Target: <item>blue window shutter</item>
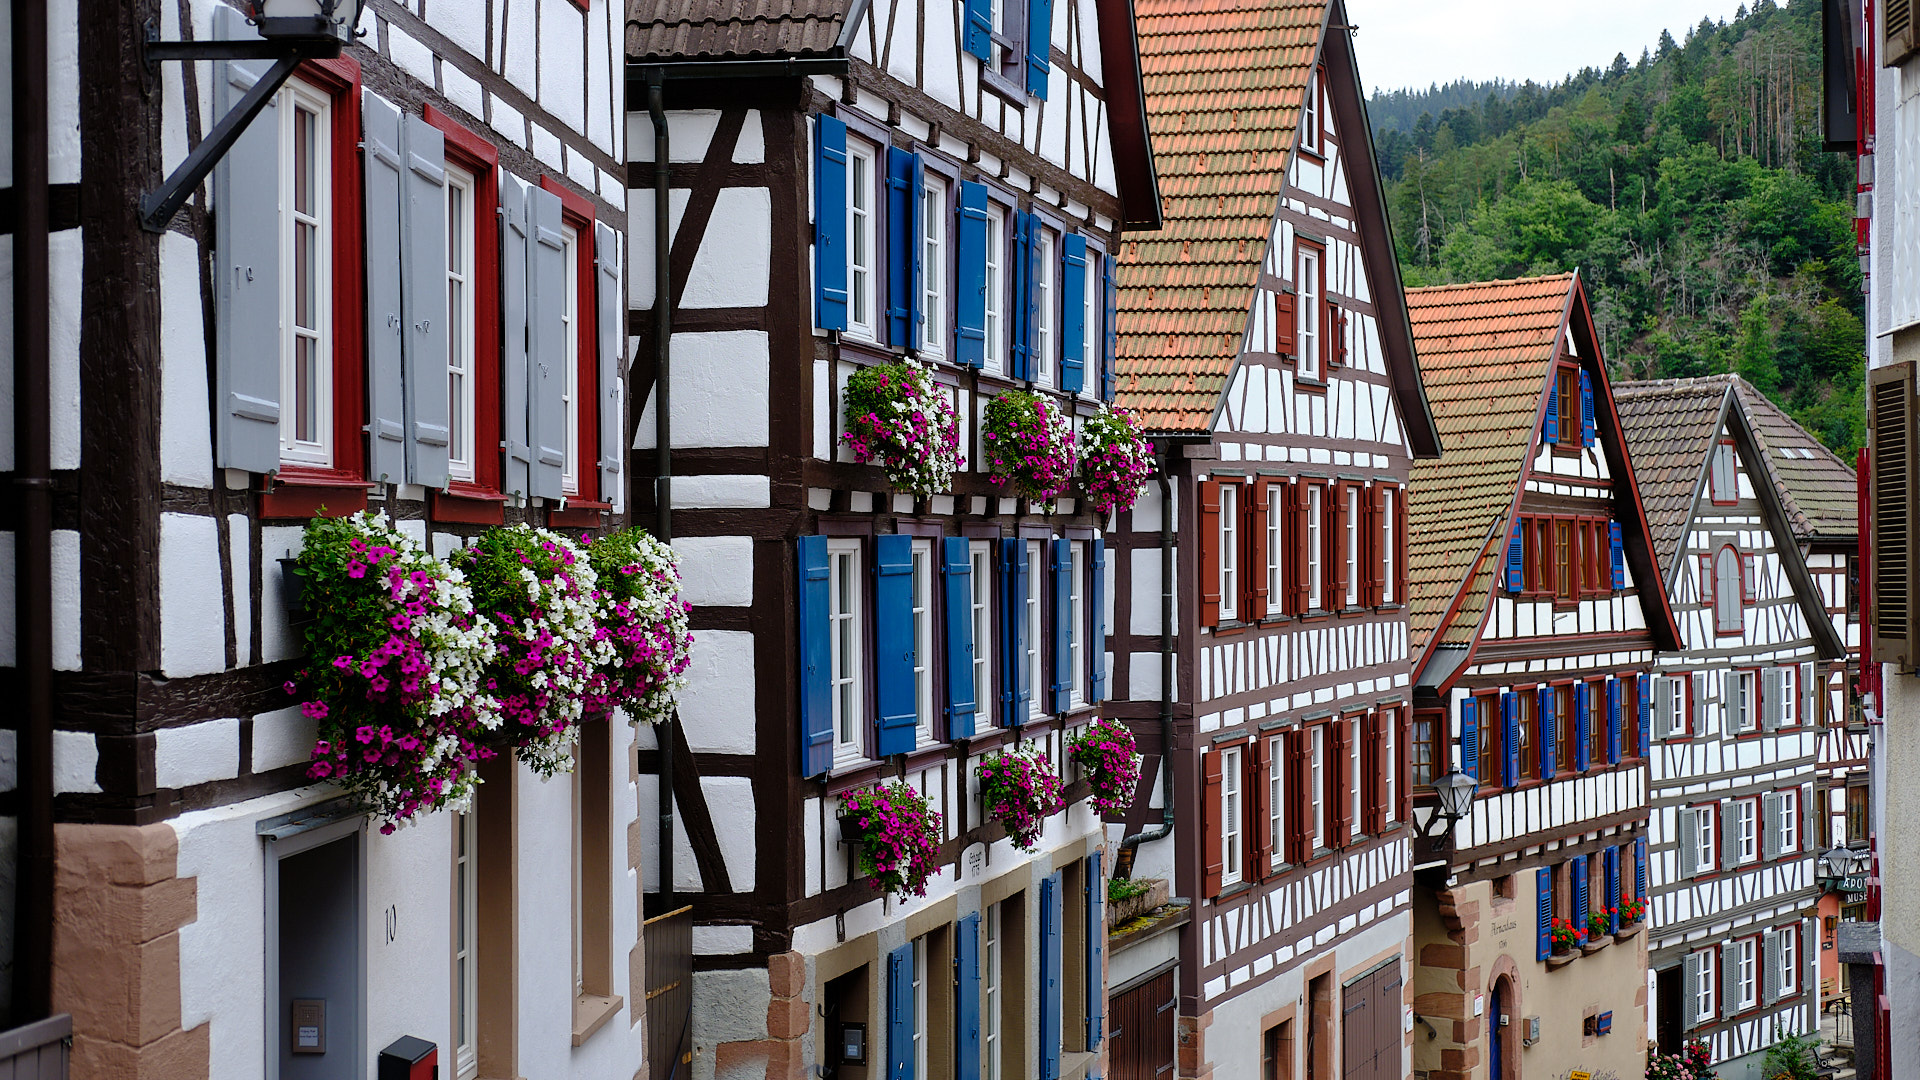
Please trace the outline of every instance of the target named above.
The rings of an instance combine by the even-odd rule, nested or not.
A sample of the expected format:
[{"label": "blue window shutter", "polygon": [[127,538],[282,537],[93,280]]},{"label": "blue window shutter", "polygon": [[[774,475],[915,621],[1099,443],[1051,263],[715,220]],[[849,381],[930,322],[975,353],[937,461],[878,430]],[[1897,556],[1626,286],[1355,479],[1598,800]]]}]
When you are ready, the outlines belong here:
[{"label": "blue window shutter", "polygon": [[529,185],[509,171],[500,170],[501,240],[500,262],[503,341],[502,408],[505,472],[502,483],[504,493],[525,497],[531,494],[531,451],[528,405],[529,390],[531,229],[528,217]]},{"label": "blue window shutter", "polygon": [[408,482],[444,489],[449,479],[450,404],[447,372],[448,304],[444,134],[419,115],[405,116],[404,137],[403,272],[405,279],[406,472]]},{"label": "blue window shutter", "polygon": [[800,585],[797,599],[801,677],[800,740],[803,776],[810,777],[825,774],[832,766],[834,739],[831,699],[830,584],[827,538],[823,536],[802,536],[795,541]]},{"label": "blue window shutter", "polygon": [[816,304],[816,320],[821,329],[845,331],[849,324],[849,278],[847,242],[848,164],[846,129],[844,121],[822,113],[817,118],[815,145],[814,231]]},{"label": "blue window shutter", "polygon": [[557,194],[537,187],[528,187],[529,217],[532,229],[530,280],[529,426],[533,453],[531,495],[557,499],[563,495],[563,475],[567,443],[565,391],[568,365],[577,363],[577,339],[569,335],[565,320],[566,280],[577,268],[568,265],[564,245],[562,202]]},{"label": "blue window shutter", "polygon": [[624,402],[622,383],[624,350],[626,339],[626,301],[621,270],[621,254],[618,234],[604,222],[595,222],[596,264],[596,324],[599,409],[599,499],[625,506],[620,480],[626,444]]},{"label": "blue window shutter", "polygon": [[886,154],[886,208],[887,266],[886,285],[888,342],[896,347],[907,347],[910,343],[913,308],[914,276],[911,271],[918,236],[914,228],[917,189],[914,185],[916,154],[894,147],[888,147]]},{"label": "blue window shutter", "polygon": [[960,1078],[977,1078],[980,1074],[981,1045],[980,1040],[981,1005],[980,932],[981,915],[976,911],[963,917],[956,924],[955,964],[956,968],[956,1072]]},{"label": "blue window shutter", "polygon": [[1507,589],[1511,592],[1518,593],[1524,589],[1524,561],[1523,524],[1517,520],[1511,527],[1507,549],[1506,566]]},{"label": "blue window shutter", "polygon": [[1026,93],[1042,100],[1047,99],[1049,74],[1051,69],[1050,54],[1051,50],[1052,0],[1028,0],[1028,27],[1026,47]]},{"label": "blue window shutter", "polygon": [[1574,858],[1570,866],[1572,893],[1570,909],[1570,919],[1576,931],[1584,927],[1591,908],[1589,900],[1588,861],[1585,856]]},{"label": "blue window shutter", "polygon": [[1103,852],[1095,851],[1088,857],[1086,893],[1084,938],[1087,943],[1086,968],[1084,982],[1087,1006],[1085,1041],[1084,1047],[1087,1052],[1094,1052],[1103,1037],[1105,995],[1104,974],[1104,946],[1105,938],[1104,911],[1105,885],[1102,875]]},{"label": "blue window shutter", "polygon": [[1589,696],[1589,685],[1584,681],[1574,683],[1575,735],[1575,750],[1573,767],[1577,771],[1584,771],[1590,765],[1589,754],[1590,731]]},{"label": "blue window shutter", "polygon": [[407,438],[403,368],[407,322],[403,307],[403,181],[402,113],[378,94],[363,93],[362,114],[366,287],[369,478],[377,482],[401,483],[407,481]]},{"label": "blue window shutter", "polygon": [[1636,696],[1639,714],[1636,732],[1638,754],[1642,757],[1648,756],[1650,748],[1651,694],[1651,675],[1638,675],[1638,692]]},{"label": "blue window shutter", "polygon": [[957,364],[978,368],[984,365],[985,347],[987,212],[987,193],[984,184],[963,181],[959,186],[959,207],[956,243],[955,320],[955,355]]},{"label": "blue window shutter", "polygon": [[1557,377],[1553,377],[1550,388],[1545,420],[1544,437],[1547,442],[1554,443],[1559,442],[1558,421],[1558,404],[1557,400],[1558,382]]},{"label": "blue window shutter", "polygon": [[1553,901],[1552,892],[1552,869],[1543,867],[1536,871],[1537,929],[1537,959],[1544,961],[1550,957],[1552,952],[1552,942],[1551,938]]},{"label": "blue window shutter", "polygon": [[1088,653],[1092,669],[1090,702],[1098,702],[1106,700],[1107,678],[1107,667],[1105,655],[1106,637],[1105,613],[1106,609],[1106,552],[1104,539],[1094,539],[1092,543],[1091,573],[1092,577],[1088,590],[1091,624]]},{"label": "blue window shutter", "polygon": [[1087,252],[1085,236],[1067,233],[1062,239],[1061,336],[1061,389],[1068,393],[1080,393],[1084,384],[1086,322]]},{"label": "blue window shutter", "polygon": [[888,1080],[915,1080],[913,1042],[915,1022],[915,1003],[912,982],[914,962],[914,944],[910,941],[888,953],[887,1024]]},{"label": "blue window shutter", "polygon": [[1460,770],[1469,776],[1478,779],[1479,743],[1478,702],[1472,698],[1467,698],[1461,702],[1461,741]]},{"label": "blue window shutter", "polygon": [[1025,542],[1016,536],[1001,540],[1002,619],[1005,630],[1002,699],[1002,726],[1015,727],[1026,720],[1031,698],[1031,674],[1027,655],[1026,592],[1029,569]]},{"label": "blue window shutter", "polygon": [[1510,788],[1516,785],[1519,775],[1518,719],[1517,695],[1514,691],[1501,693],[1504,756],[1502,774],[1502,786]]},{"label": "blue window shutter", "polygon": [[1604,893],[1605,906],[1609,913],[1609,932],[1618,932],[1619,926],[1620,879],[1619,854],[1618,846],[1605,847],[1603,860],[1605,876]]},{"label": "blue window shutter", "polygon": [[1039,1080],[1059,1080],[1062,1048],[1062,874],[1057,871],[1041,882],[1040,901],[1040,933],[1039,977],[1041,1004],[1038,1020],[1039,1034]]},{"label": "blue window shutter", "polygon": [[1621,688],[1619,680],[1610,678],[1607,682],[1607,710],[1608,732],[1607,743],[1609,764],[1618,764],[1622,758]]},{"label": "blue window shutter", "polygon": [[1073,679],[1070,636],[1071,622],[1072,563],[1070,541],[1057,538],[1051,542],[1051,556],[1053,655],[1052,660],[1053,678],[1049,685],[1052,697],[1050,712],[1062,715],[1070,708],[1070,691]]},{"label": "blue window shutter", "polygon": [[1113,273],[1113,258],[1089,254],[1090,262],[1097,259],[1100,265],[1105,297],[1103,331],[1104,344],[1101,365],[1101,397],[1103,401],[1112,402],[1115,395],[1117,370],[1117,287]]},{"label": "blue window shutter", "polygon": [[915,746],[916,732],[912,598],[912,536],[901,534],[886,534],[875,537],[875,656],[877,732],[876,751],[880,757],[909,752]]},{"label": "blue window shutter", "polygon": [[[216,356],[215,465],[263,473],[278,469],[280,461],[281,376],[279,210],[279,124],[277,106],[270,102],[244,131],[214,170],[217,351]],[[271,66],[267,61],[216,63],[214,92],[216,112],[225,115]],[[223,37],[240,38],[252,35],[236,9],[216,6],[216,25]]]},{"label": "blue window shutter", "polygon": [[1623,534],[1620,524],[1615,520],[1609,523],[1609,535],[1613,589],[1620,590],[1625,588],[1625,561],[1623,545]]},{"label": "blue window shutter", "polygon": [[1011,333],[1012,339],[1010,377],[1017,379],[1031,379],[1035,374],[1031,356],[1031,341],[1033,329],[1031,299],[1033,285],[1031,253],[1035,245],[1032,231],[1033,216],[1016,210],[1012,216],[1014,227],[1014,246],[1008,274],[1012,287],[1011,316]]},{"label": "blue window shutter", "polygon": [[965,50],[984,62],[990,60],[992,53],[992,34],[993,30],[991,0],[965,0],[967,20]]},{"label": "blue window shutter", "polygon": [[1552,709],[1554,694],[1552,688],[1542,686],[1536,692],[1536,710],[1538,741],[1537,747],[1541,778],[1548,781],[1554,777],[1556,769],[1556,741],[1559,719]]},{"label": "blue window shutter", "polygon": [[1582,447],[1591,447],[1595,444],[1597,432],[1594,395],[1589,371],[1581,370],[1580,375],[1580,384],[1582,415]]},{"label": "blue window shutter", "polygon": [[911,220],[908,247],[910,254],[911,277],[909,305],[909,337],[905,344],[916,351],[926,349],[925,332],[926,314],[924,310],[926,269],[924,265],[926,228],[924,191],[926,187],[924,161],[920,154],[913,154],[909,203]]},{"label": "blue window shutter", "polygon": [[974,700],[973,665],[977,646],[973,639],[971,561],[969,543],[965,537],[948,537],[943,539],[942,571],[944,583],[945,626],[947,638],[947,709],[949,738],[966,738],[975,735],[977,713],[982,704]]},{"label": "blue window shutter", "polygon": [[1647,841],[1645,837],[1635,839],[1635,849],[1634,853],[1635,863],[1634,875],[1635,886],[1635,898],[1644,900],[1647,896]]}]

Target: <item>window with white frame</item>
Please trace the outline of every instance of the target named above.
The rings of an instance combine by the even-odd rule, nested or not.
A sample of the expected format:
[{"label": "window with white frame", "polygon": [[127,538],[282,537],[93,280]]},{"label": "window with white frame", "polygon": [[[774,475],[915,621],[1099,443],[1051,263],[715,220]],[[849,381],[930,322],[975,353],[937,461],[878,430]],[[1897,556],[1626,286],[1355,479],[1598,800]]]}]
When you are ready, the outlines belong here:
[{"label": "window with white frame", "polygon": [[1732,808],[1734,835],[1728,839],[1737,863],[1756,861],[1759,855],[1757,801],[1753,799],[1738,799],[1733,801]]},{"label": "window with white frame", "polygon": [[1350,609],[1359,605],[1361,569],[1360,562],[1360,533],[1363,520],[1360,507],[1361,491],[1357,485],[1349,485],[1347,489],[1347,501],[1345,519],[1344,554],[1346,572],[1344,605]]},{"label": "window with white frame", "polygon": [[1284,612],[1286,583],[1283,579],[1284,557],[1283,511],[1280,487],[1268,487],[1264,526],[1266,551],[1267,615],[1278,615]]},{"label": "window with white frame", "polygon": [[1696,957],[1697,971],[1695,984],[1691,989],[1693,996],[1695,1022],[1711,1020],[1717,1015],[1716,990],[1718,986],[1717,969],[1717,947],[1710,947],[1692,954]]},{"label": "window with white frame", "polygon": [[1696,865],[1703,871],[1711,870],[1718,865],[1717,826],[1716,817],[1717,803],[1704,806],[1693,807],[1688,811],[1696,815]]},{"label": "window with white frame", "polygon": [[1312,847],[1317,850],[1327,847],[1326,812],[1326,725],[1320,724],[1309,728],[1309,790]]},{"label": "window with white frame", "polygon": [[1755,1007],[1758,1003],[1759,985],[1759,965],[1755,938],[1744,938],[1734,943],[1733,1000],[1736,1013]]},{"label": "window with white frame", "polygon": [[1030,569],[1026,576],[1026,607],[1027,629],[1025,645],[1030,679],[1029,717],[1044,715],[1049,705],[1043,669],[1043,662],[1046,651],[1042,646],[1042,591],[1045,578],[1043,557],[1044,545],[1037,541],[1028,541],[1028,564]]},{"label": "window with white frame", "polygon": [[991,571],[993,562],[989,544],[975,540],[970,544],[969,553],[971,567],[970,582],[970,600],[973,641],[972,674],[975,705],[979,715],[986,715],[991,700],[991,655],[993,632],[991,603],[992,589]]},{"label": "window with white frame", "polygon": [[1298,355],[1298,369],[1301,377],[1316,380],[1321,377],[1321,330],[1320,326],[1321,288],[1320,251],[1302,246],[1297,250],[1296,307],[1296,347]]},{"label": "window with white frame", "polygon": [[1055,321],[1056,276],[1059,272],[1054,255],[1054,234],[1043,226],[1035,229],[1035,243],[1039,250],[1039,273],[1034,282],[1034,292],[1033,378],[1038,385],[1057,386],[1054,366],[1055,344]]},{"label": "window with white frame", "polygon": [[1238,486],[1230,483],[1219,484],[1219,615],[1222,620],[1237,619],[1239,538],[1238,533]]},{"label": "window with white frame", "polygon": [[931,740],[933,735],[932,657],[934,648],[932,595],[933,587],[933,568],[932,545],[931,540],[917,539],[912,542],[911,569],[911,619],[913,638],[913,656],[912,663],[917,739],[922,744]]},{"label": "window with white frame", "polygon": [[469,812],[453,815],[455,843],[453,934],[454,1074],[456,1078],[470,1077],[477,1071],[478,983],[476,949],[478,932],[477,873],[478,832],[476,814]]},{"label": "window with white frame", "polygon": [[1241,787],[1241,751],[1238,747],[1220,750],[1221,792],[1221,828],[1222,884],[1232,884],[1242,880],[1244,871],[1242,858],[1243,824],[1241,817],[1242,792]]},{"label": "window with white frame", "polygon": [[1346,789],[1349,837],[1357,837],[1362,831],[1362,791],[1365,786],[1365,779],[1362,770],[1362,717],[1355,715],[1346,721],[1348,727],[1347,738]]},{"label": "window with white frame", "polygon": [[1285,735],[1269,737],[1267,774],[1269,819],[1267,823],[1270,865],[1276,868],[1283,864],[1285,857],[1285,808],[1287,804],[1285,796],[1286,768]]},{"label": "window with white frame", "polygon": [[913,1014],[911,1019],[912,1056],[915,1066],[914,1077],[928,1077],[929,1012],[928,1005],[929,974],[928,969],[928,942],[924,936],[913,940],[913,953],[911,995]]},{"label": "window with white frame", "polygon": [[282,320],[281,402],[281,457],[287,461],[319,466],[333,465],[333,240],[331,98],[296,78],[288,81],[279,96],[281,156],[280,229],[281,310],[292,316]]},{"label": "window with white frame", "polygon": [[1321,153],[1321,105],[1320,80],[1316,69],[1310,76],[1304,97],[1300,123],[1300,145],[1302,150],[1316,154]]},{"label": "window with white frame", "polygon": [[1324,543],[1323,539],[1324,519],[1324,486],[1312,483],[1307,489],[1306,533],[1307,587],[1309,610],[1322,610],[1326,605],[1324,595]]},{"label": "window with white frame", "polygon": [[1798,990],[1799,959],[1798,955],[1799,929],[1797,924],[1776,931],[1780,969],[1776,974],[1777,986],[1782,997],[1793,996]]},{"label": "window with white frame", "polygon": [[981,1080],[1001,1080],[1002,1018],[1002,954],[1003,934],[1001,914],[1003,903],[985,904],[983,916],[982,969]]},{"label": "window with white frame", "polygon": [[1656,687],[1656,708],[1665,714],[1668,736],[1686,735],[1689,727],[1687,715],[1687,694],[1688,678],[1684,676],[1656,676],[1654,680]]},{"label": "window with white frame", "polygon": [[1085,687],[1086,603],[1087,595],[1085,542],[1073,540],[1069,546],[1070,553],[1068,614],[1070,623],[1067,629],[1070,669],[1066,674],[1065,680],[1069,688],[1070,703],[1076,707],[1085,703]]},{"label": "window with white frame", "polygon": [[446,169],[448,329],[449,477],[471,483],[475,478],[475,384],[476,334],[474,239],[475,176],[465,170],[449,165]]},{"label": "window with white frame", "polygon": [[1006,336],[1003,325],[1003,315],[1006,303],[1005,245],[1006,241],[1006,213],[998,204],[989,202],[987,213],[985,265],[984,334],[984,368],[997,373],[1005,370]]},{"label": "window with white frame", "polygon": [[1398,763],[1396,740],[1396,729],[1400,714],[1397,710],[1389,710],[1381,713],[1381,749],[1380,760],[1377,765],[1381,776],[1384,801],[1382,811],[1382,821],[1389,824],[1395,821],[1396,813],[1395,789]]},{"label": "window with white frame", "polygon": [[1395,592],[1397,573],[1397,527],[1396,508],[1397,490],[1389,487],[1381,491],[1381,590],[1380,594],[1382,603],[1389,604],[1399,602]]},{"label": "window with white frame", "polygon": [[875,313],[877,218],[875,211],[875,154],[873,148],[856,140],[848,139],[848,220],[847,224],[849,288],[848,333],[869,339],[876,338]]},{"label": "window with white frame", "polygon": [[1776,668],[1774,686],[1776,697],[1780,727],[1793,727],[1798,725],[1799,684],[1797,667],[1789,665]]},{"label": "window with white frame", "polygon": [[922,306],[921,351],[936,355],[944,353],[945,313],[945,259],[947,222],[945,185],[929,180],[921,193],[923,229],[922,250],[923,299]]},{"label": "window with white frame", "polygon": [[563,396],[566,437],[565,454],[562,470],[562,491],[569,495],[577,494],[580,489],[579,400],[579,365],[577,355],[579,336],[579,276],[575,271],[579,264],[579,233],[573,226],[562,226],[564,264],[567,268],[563,310],[564,341],[566,345],[566,355],[575,359],[564,364],[565,372]]},{"label": "window with white frame", "polygon": [[1799,819],[1799,789],[1790,789],[1779,793],[1779,853],[1783,855],[1798,851],[1800,844],[1798,827]]},{"label": "window with white frame", "polygon": [[860,617],[862,590],[860,542],[852,539],[831,539],[829,543],[829,561],[832,629],[831,638],[832,707],[835,736],[835,764],[864,757],[863,730],[864,641],[862,621]]},{"label": "window with white frame", "polygon": [[1100,355],[1095,350],[1097,309],[1095,305],[1096,283],[1102,279],[1097,272],[1100,255],[1089,248],[1086,254],[1087,265],[1084,271],[1083,284],[1081,291],[1081,354],[1086,374],[1082,383],[1082,395],[1091,395],[1102,392],[1095,358]]},{"label": "window with white frame", "polygon": [[1735,733],[1751,732],[1757,728],[1756,703],[1758,699],[1756,673],[1748,669],[1730,673],[1729,681],[1730,699],[1728,703],[1728,722]]}]

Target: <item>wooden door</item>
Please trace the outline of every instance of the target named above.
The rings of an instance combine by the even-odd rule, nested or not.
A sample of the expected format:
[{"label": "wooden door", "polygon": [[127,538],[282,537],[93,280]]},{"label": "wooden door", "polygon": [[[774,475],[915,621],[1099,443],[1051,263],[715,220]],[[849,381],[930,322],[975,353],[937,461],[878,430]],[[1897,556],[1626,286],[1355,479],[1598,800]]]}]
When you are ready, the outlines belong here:
[{"label": "wooden door", "polygon": [[1344,1080],[1403,1080],[1401,1023],[1403,979],[1397,962],[1381,968],[1347,986],[1344,991],[1340,1039],[1341,1051],[1341,1075]]},{"label": "wooden door", "polygon": [[1110,1002],[1109,1064],[1111,1080],[1167,1080],[1174,1075],[1174,1023],[1176,1010],[1174,970],[1170,969],[1157,977],[1112,998]]}]

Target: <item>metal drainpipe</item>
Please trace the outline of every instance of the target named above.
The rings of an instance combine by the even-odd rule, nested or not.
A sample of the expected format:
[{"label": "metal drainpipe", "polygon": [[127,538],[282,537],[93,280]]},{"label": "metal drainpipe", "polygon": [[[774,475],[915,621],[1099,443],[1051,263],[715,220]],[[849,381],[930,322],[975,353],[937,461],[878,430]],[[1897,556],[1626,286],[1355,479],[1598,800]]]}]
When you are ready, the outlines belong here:
[{"label": "metal drainpipe", "polygon": [[[647,93],[648,110],[654,129],[654,331],[655,375],[654,386],[657,465],[656,476],[656,535],[663,543],[672,541],[671,480],[670,340],[671,334],[669,151],[669,130],[664,105],[664,76],[656,71],[650,76]],[[673,792],[674,747],[677,733],[677,711],[657,729],[659,828],[657,868],[662,911],[673,910],[674,797]]]},{"label": "metal drainpipe", "polygon": [[[1172,488],[1169,472],[1172,454],[1162,455],[1157,472],[1161,496],[1161,572],[1162,582],[1161,605],[1161,705],[1160,716],[1162,755],[1160,774],[1162,784],[1163,810],[1161,823],[1145,831],[1123,839],[1120,846],[1123,852],[1131,852],[1143,843],[1159,840],[1170,834],[1175,821],[1175,802],[1172,766],[1174,665],[1174,528]],[[1132,866],[1130,855],[1126,865]]]},{"label": "metal drainpipe", "polygon": [[48,84],[47,5],[39,0],[11,0],[14,190],[18,208],[13,243],[13,309],[15,341],[15,485],[20,510],[16,575],[16,636],[23,708],[17,742],[19,809],[11,1021],[15,1024],[41,1019],[51,1014],[52,939],[54,930],[51,603],[51,486],[49,400],[49,240],[50,224],[46,88]]}]

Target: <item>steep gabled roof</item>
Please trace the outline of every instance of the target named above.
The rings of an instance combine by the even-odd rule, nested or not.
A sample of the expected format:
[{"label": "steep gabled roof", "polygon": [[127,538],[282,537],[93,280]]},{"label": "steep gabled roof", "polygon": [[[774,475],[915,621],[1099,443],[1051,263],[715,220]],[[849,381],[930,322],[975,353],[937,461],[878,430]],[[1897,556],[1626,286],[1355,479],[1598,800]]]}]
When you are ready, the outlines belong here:
[{"label": "steep gabled roof", "polygon": [[1330,20],[1346,21],[1339,0],[1139,0],[1139,42],[1165,218],[1158,236],[1129,241],[1119,263],[1117,403],[1138,413],[1152,433],[1199,434],[1209,432],[1240,353],[1264,257],[1290,168],[1304,96],[1316,63],[1324,63],[1330,110],[1342,132],[1367,136],[1342,140],[1378,323],[1401,417],[1417,456],[1439,451],[1400,301],[1403,292],[1393,252],[1362,93],[1346,33],[1326,34]]},{"label": "steep gabled roof", "polygon": [[1769,471],[1773,474],[1796,537],[1803,542],[1814,539],[1854,542],[1859,529],[1856,475],[1852,467],[1746,381],[1733,376],[1735,389],[1746,409],[1755,437],[1766,456]]}]

